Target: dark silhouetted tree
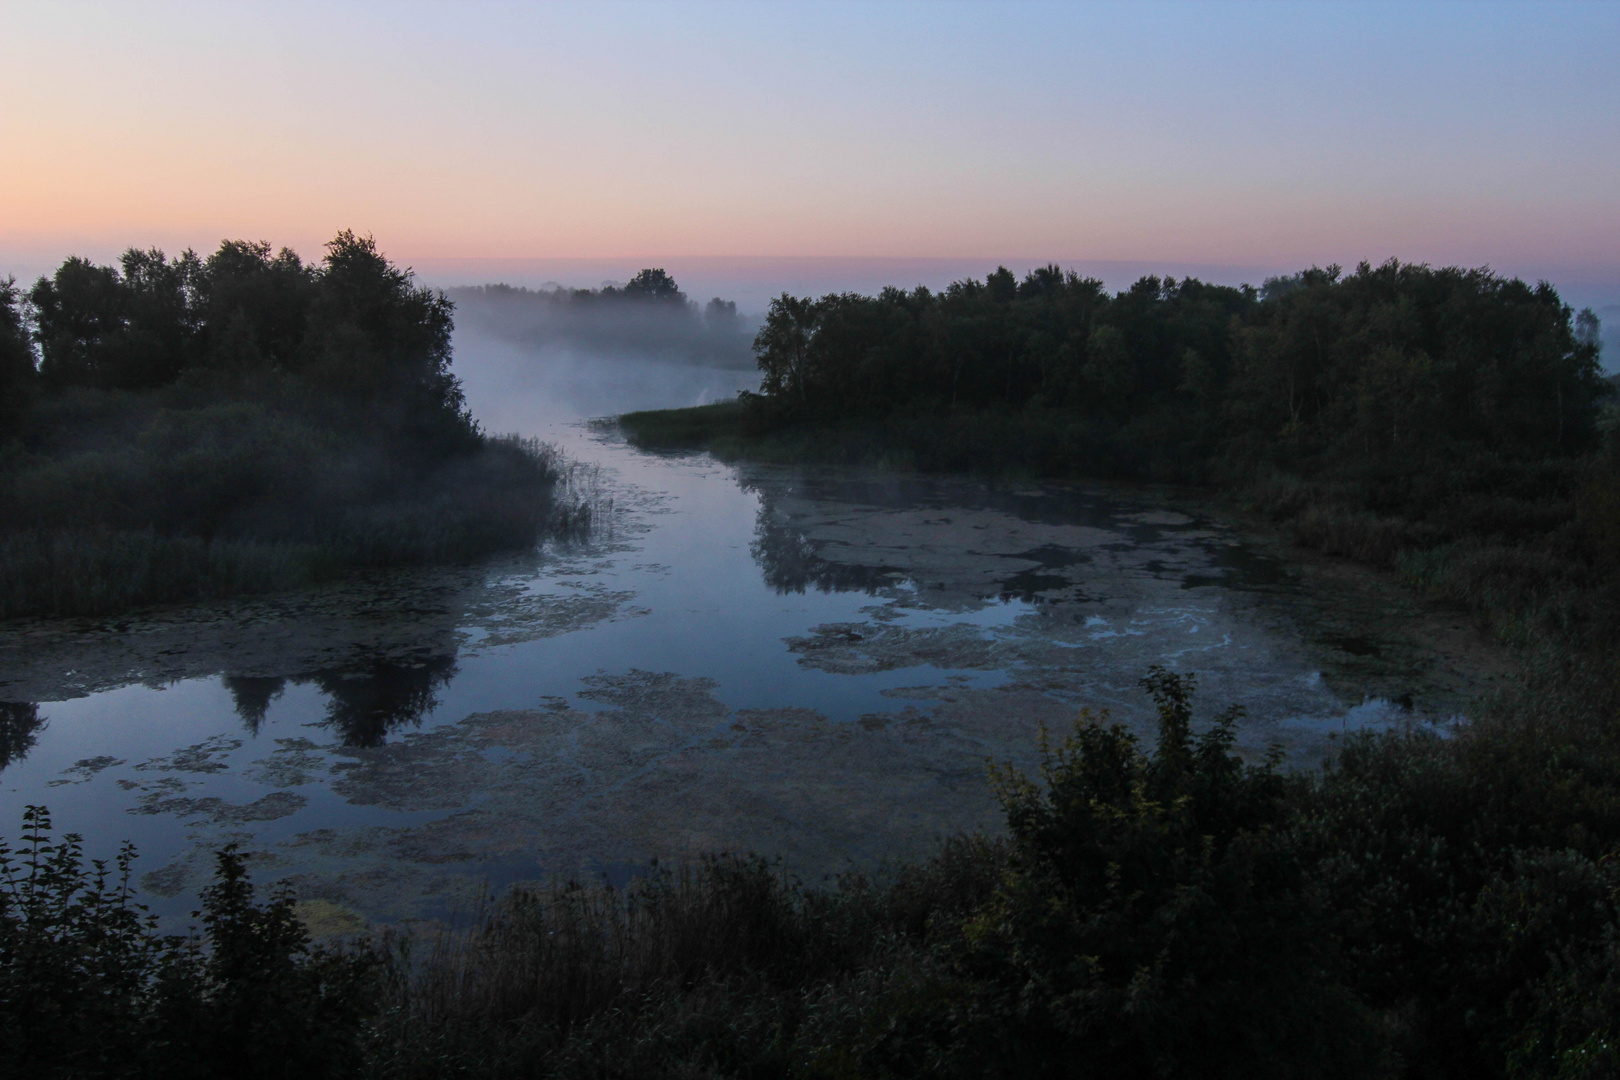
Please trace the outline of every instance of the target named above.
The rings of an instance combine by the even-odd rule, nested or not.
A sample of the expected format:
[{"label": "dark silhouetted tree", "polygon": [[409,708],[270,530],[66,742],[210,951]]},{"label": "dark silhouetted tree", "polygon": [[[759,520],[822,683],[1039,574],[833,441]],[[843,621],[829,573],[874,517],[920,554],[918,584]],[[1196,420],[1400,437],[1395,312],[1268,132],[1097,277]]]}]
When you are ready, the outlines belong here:
[{"label": "dark silhouetted tree", "polygon": [[36,390],[36,359],[29,336],[22,307],[22,296],[13,278],[0,279],[0,445],[6,444],[16,433],[18,426],[31,404]]}]

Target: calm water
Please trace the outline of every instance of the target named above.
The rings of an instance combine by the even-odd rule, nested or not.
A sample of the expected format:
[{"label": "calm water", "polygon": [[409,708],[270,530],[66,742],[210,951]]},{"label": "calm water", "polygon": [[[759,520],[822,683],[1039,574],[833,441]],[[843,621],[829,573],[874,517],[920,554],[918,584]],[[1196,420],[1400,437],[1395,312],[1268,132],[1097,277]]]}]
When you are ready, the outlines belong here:
[{"label": "calm water", "polygon": [[539,435],[585,466],[575,480],[601,504],[601,533],[588,543],[480,569],[388,575],[310,594],[90,623],[37,623],[0,629],[0,689],[9,762],[0,773],[0,819],[13,834],[24,804],[43,803],[98,856],[133,838],[147,899],[169,918],[189,910],[220,843],[242,842],[262,878],[286,878],[325,910],[372,920],[441,916],[500,884],[566,872],[625,876],[651,861],[722,849],[765,851],[807,876],[921,851],[947,831],[996,826],[983,775],[987,757],[1030,763],[1038,725],[1065,726],[1080,707],[1100,707],[1147,733],[1149,717],[1136,682],[1153,662],[1200,675],[1205,713],[1240,701],[1250,710],[1240,744],[1253,754],[1279,743],[1302,765],[1319,760],[1346,729],[1451,717],[1482,669],[1422,635],[1391,630],[1389,595],[1308,578],[1272,548],[1173,495],[1064,486],[884,478],[831,471],[728,467],[703,456],[643,455],[582,417],[731,396],[747,373],[545,359],[463,335],[457,358],[475,412],[491,430]]}]

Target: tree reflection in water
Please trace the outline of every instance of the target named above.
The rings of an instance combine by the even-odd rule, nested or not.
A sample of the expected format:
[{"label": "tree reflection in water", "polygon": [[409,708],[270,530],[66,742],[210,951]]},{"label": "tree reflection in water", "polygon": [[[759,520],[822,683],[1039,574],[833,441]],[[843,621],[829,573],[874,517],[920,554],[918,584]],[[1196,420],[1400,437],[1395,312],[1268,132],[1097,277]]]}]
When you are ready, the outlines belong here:
[{"label": "tree reflection in water", "polygon": [[256,735],[265,718],[269,705],[283,694],[287,680],[281,677],[235,676],[226,676],[223,681],[232,696],[235,711],[251,735]]},{"label": "tree reflection in water", "polygon": [[820,556],[814,544],[774,509],[768,493],[760,488],[761,504],[756,517],[754,537],[750,545],[750,553],[761,568],[765,583],[780,594],[805,592],[808,587],[821,592],[844,592],[861,591],[872,594],[899,581],[904,575],[894,567],[866,566],[832,562]]},{"label": "tree reflection in water", "polygon": [[24,703],[0,702],[0,770],[15,761],[21,761],[35,744],[38,733],[44,728],[47,718],[39,714],[37,703]]},{"label": "tree reflection in water", "polygon": [[377,661],[361,669],[317,672],[309,679],[329,696],[325,719],[320,723],[338,732],[346,746],[367,747],[381,745],[390,731],[406,724],[418,725],[425,714],[437,705],[436,689],[448,684],[457,672],[455,655],[439,655],[407,662]]},{"label": "tree reflection in water", "polygon": [[289,681],[298,685],[313,684],[327,695],[326,712],[319,725],[337,731],[346,747],[369,747],[381,745],[392,730],[407,724],[415,725],[438,704],[436,692],[458,673],[455,654],[440,654],[408,660],[376,660],[357,668],[329,669],[291,677],[226,676],[224,682],[232,694],[235,710],[250,734],[257,734],[271,702],[281,695]]}]

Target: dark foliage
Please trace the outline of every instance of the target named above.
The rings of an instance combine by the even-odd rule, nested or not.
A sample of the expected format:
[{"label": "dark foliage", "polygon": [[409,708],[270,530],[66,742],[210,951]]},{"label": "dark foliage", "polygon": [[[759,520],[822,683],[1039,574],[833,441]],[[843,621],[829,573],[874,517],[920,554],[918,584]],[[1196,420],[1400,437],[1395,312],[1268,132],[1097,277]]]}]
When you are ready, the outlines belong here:
[{"label": "dark foliage", "polygon": [[459,384],[450,372],[452,304],[388,262],[371,239],[345,231],[330,243],[319,266],[264,244],[228,241],[209,259],[131,250],[116,269],[72,258],[30,290],[37,373],[16,289],[5,286],[0,324],[0,378],[22,386],[0,452],[0,615],[101,613],[133,606],[298,586],[355,567],[465,560],[532,544],[555,521],[553,464],[538,444],[485,437],[466,413]]},{"label": "dark foliage", "polygon": [[36,391],[37,376],[34,357],[15,278],[0,279],[0,449],[13,439],[18,425],[26,414]]},{"label": "dark foliage", "polygon": [[[1122,472],[1159,478],[1208,479],[1216,462],[1268,463],[1309,470],[1384,467],[1413,472],[1471,445],[1523,456],[1591,449],[1598,403],[1604,392],[1595,330],[1576,332],[1568,309],[1549,286],[1502,279],[1484,270],[1433,269],[1390,262],[1345,276],[1335,267],[1268,282],[1262,291],[1148,277],[1113,297],[1097,282],[1046,266],[1017,283],[1006,270],[941,291],[887,289],[875,297],[836,293],[816,300],[785,295],[775,300],[754,345],[763,377],[761,408],[778,427],[958,410],[1056,410],[1134,458]],[[1085,471],[1090,461],[1031,462],[1032,467]]]},{"label": "dark foliage", "polygon": [[196,1077],[309,1078],[354,1076],[362,1063],[365,1025],[377,1007],[376,959],[364,949],[349,951],[313,947],[286,892],[256,904],[242,857],[231,847],[219,852],[217,880],[202,892],[202,938],[161,935],[129,888],[134,849],[126,844],[111,869],[101,860],[85,865],[79,836],[53,837],[45,809],[30,807],[24,815],[24,835],[19,852],[0,844],[0,1075],[20,1077]]},{"label": "dark foliage", "polygon": [[1144,682],[1158,703],[1160,732],[1155,754],[1143,755],[1126,729],[1084,715],[1064,744],[1048,754],[1042,784],[1004,769],[995,775],[1011,836],[1010,865],[994,897],[967,925],[960,965],[988,986],[974,1034],[984,1045],[985,1068],[1012,1075],[1117,1076],[1365,1076],[1378,1063],[1381,1035],[1372,1014],[1329,975],[1322,912],[1290,826],[1284,781],[1273,766],[1247,767],[1230,751],[1240,709],[1218,716],[1201,736],[1192,735],[1192,681],[1156,668]]}]

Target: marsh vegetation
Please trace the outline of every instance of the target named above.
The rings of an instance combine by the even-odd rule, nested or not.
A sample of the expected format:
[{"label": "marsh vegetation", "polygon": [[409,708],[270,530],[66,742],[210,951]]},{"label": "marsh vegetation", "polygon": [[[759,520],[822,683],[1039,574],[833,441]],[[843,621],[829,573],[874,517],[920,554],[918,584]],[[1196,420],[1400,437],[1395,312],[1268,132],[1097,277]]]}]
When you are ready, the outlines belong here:
[{"label": "marsh vegetation", "polygon": [[[1099,712],[1052,731],[1031,776],[1001,765],[991,773],[1004,829],[943,840],[930,855],[805,884],[776,863],[740,852],[650,871],[623,888],[569,879],[507,890],[452,926],[385,930],[317,947],[290,893],[255,901],[245,882],[255,858],[224,851],[194,939],[168,937],[146,921],[117,866],[106,877],[36,812],[0,886],[0,1025],[14,1073],[31,1075],[720,1076],[1600,1077],[1617,1071],[1620,806],[1613,442],[1593,331],[1544,291],[1475,274],[1398,267],[1306,275],[1249,293],[1162,282],[1091,312],[1150,312],[1135,330],[1049,337],[1086,348],[1068,397],[997,399],[1010,387],[959,354],[956,389],[938,377],[908,400],[809,389],[814,363],[768,370],[764,395],[704,410],[625,418],[642,442],[930,468],[1172,479],[1220,485],[1306,543],[1394,570],[1413,586],[1476,613],[1483,630],[1519,647],[1529,676],[1480,704],[1467,726],[1348,736],[1323,769],[1236,753],[1241,711],[1195,712],[1191,677],[1150,670],[1158,738],[1143,741]],[[256,726],[277,694],[304,680],[323,688],[331,735],[362,749],[419,720],[454,669],[452,653],[403,665],[234,676],[225,684],[241,722]],[[1035,340],[991,334],[1059,304],[1033,284],[994,280],[924,312],[941,348]],[[782,531],[763,528],[756,559],[774,589],[868,587]],[[46,386],[42,364],[30,418],[81,395],[184,395],[198,375],[143,389]],[[866,330],[801,342],[780,323],[759,344],[881,358]],[[1174,387],[1137,371],[1137,332],[1180,358]],[[3,716],[4,752],[21,754],[41,728],[38,709],[18,706]],[[1220,359],[1209,382],[1186,379],[1203,347]],[[1522,403],[1498,433],[1488,420]],[[980,320],[929,322],[942,311]],[[316,385],[288,371],[283,386]]]}]

